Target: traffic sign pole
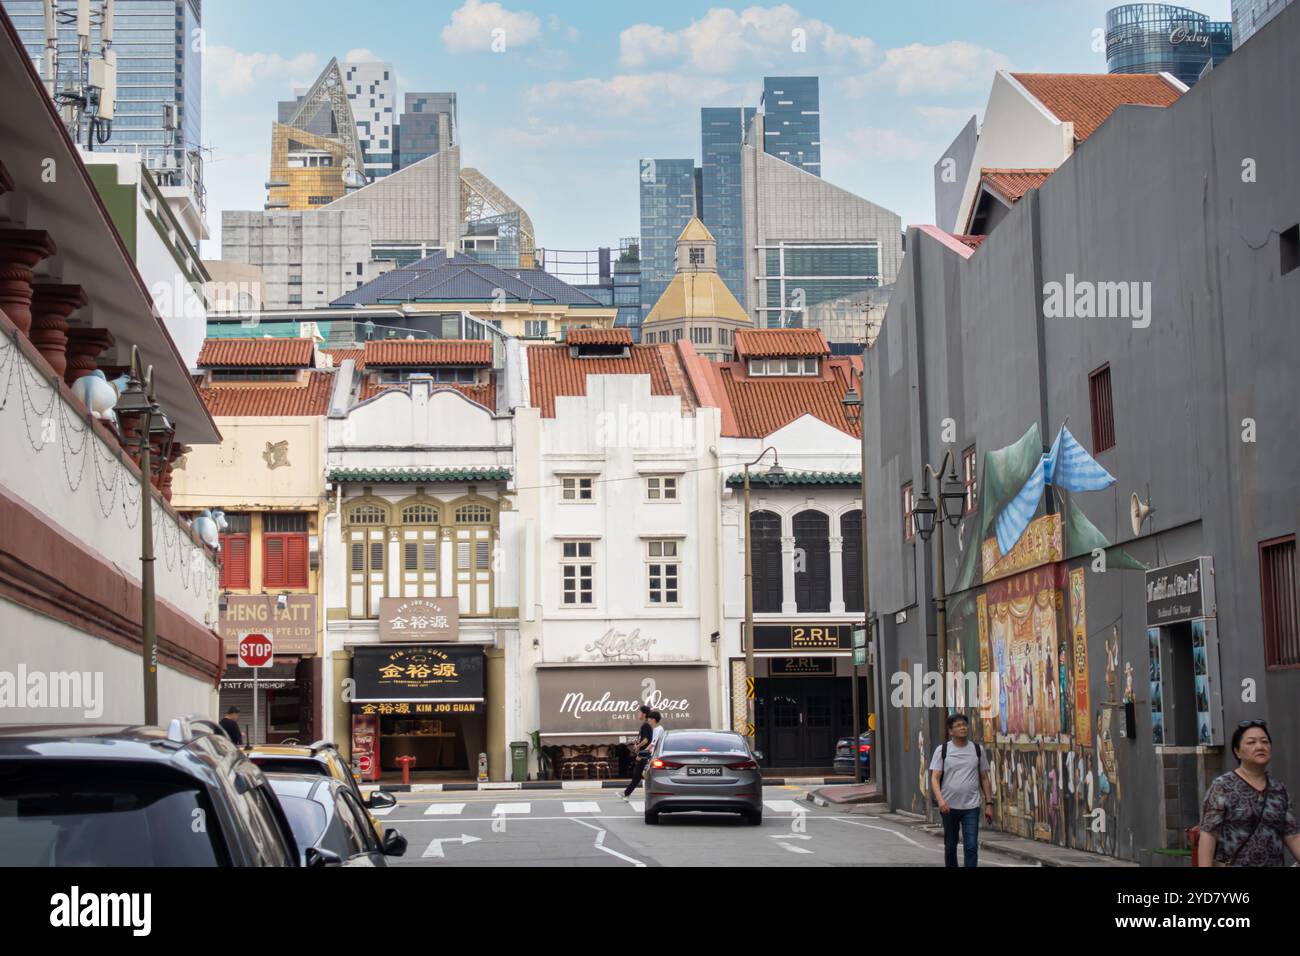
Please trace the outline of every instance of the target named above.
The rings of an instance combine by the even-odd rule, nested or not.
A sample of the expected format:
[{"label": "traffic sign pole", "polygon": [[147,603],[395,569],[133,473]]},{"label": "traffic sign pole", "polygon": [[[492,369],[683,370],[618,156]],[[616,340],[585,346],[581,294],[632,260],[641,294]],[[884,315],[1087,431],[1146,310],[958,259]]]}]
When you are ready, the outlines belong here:
[{"label": "traffic sign pole", "polygon": [[259,668],[254,666],[253,670],[253,724],[250,735],[250,744],[256,744],[256,738],[259,716],[259,686],[258,682]]}]

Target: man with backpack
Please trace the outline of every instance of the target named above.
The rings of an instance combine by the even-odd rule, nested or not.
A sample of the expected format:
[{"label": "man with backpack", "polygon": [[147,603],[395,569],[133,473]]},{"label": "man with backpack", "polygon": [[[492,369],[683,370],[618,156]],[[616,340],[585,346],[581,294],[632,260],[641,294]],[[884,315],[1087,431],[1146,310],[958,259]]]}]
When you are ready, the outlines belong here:
[{"label": "man with backpack", "polygon": [[932,793],[943,819],[945,847],[945,866],[957,867],[957,840],[960,827],[964,853],[964,866],[977,867],[979,819],[982,793],[986,820],[992,823],[993,805],[987,755],[979,744],[969,740],[969,722],[966,715],[958,713],[947,717],[949,739],[935,750],[930,764]]}]

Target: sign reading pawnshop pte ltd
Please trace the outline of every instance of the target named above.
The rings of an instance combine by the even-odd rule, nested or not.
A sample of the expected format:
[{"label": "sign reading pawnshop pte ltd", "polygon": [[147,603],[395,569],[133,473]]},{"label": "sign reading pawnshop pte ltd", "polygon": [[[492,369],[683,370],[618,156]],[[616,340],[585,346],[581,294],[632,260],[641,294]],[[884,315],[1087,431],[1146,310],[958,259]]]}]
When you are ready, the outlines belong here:
[{"label": "sign reading pawnshop pte ltd", "polygon": [[379,612],[380,642],[425,642],[447,643],[458,641],[458,628],[459,622],[458,597],[439,597],[435,598],[381,598]]},{"label": "sign reading pawnshop pte ltd", "polygon": [[642,723],[637,709],[644,703],[660,712],[666,729],[709,727],[708,668],[701,666],[596,665],[583,667],[552,667],[538,668],[542,734],[615,733],[635,734]]},{"label": "sign reading pawnshop pte ltd", "polygon": [[279,595],[227,595],[227,609],[221,614],[220,627],[226,655],[238,654],[238,642],[244,633],[254,629],[272,636],[277,654],[283,655],[315,655],[317,645],[317,595],[292,594],[284,596],[285,608],[278,607]]},{"label": "sign reading pawnshop pte ltd", "polygon": [[273,640],[271,636],[263,632],[252,631],[245,633],[241,636],[237,646],[239,663],[241,667],[254,668],[268,667],[273,662]]},{"label": "sign reading pawnshop pte ltd", "polygon": [[1215,605],[1213,593],[1213,559],[1205,556],[1145,572],[1147,627],[1163,626],[1215,615]]}]

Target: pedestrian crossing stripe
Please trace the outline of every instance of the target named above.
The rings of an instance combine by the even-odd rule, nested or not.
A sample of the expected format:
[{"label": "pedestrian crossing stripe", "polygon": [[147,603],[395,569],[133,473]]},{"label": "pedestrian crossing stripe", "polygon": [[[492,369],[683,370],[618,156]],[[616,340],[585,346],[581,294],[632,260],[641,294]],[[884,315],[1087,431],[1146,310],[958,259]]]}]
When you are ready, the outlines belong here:
[{"label": "pedestrian crossing stripe", "polygon": [[531,803],[525,802],[519,803],[507,803],[497,804],[492,811],[493,816],[500,815],[530,814],[531,810]]},{"label": "pedestrian crossing stripe", "polygon": [[382,817],[387,815],[396,809],[396,805],[387,807],[369,809],[369,812],[376,817]]},{"label": "pedestrian crossing stripe", "polygon": [[788,800],[764,800],[763,803],[766,808],[776,813],[789,813],[794,814],[806,812],[806,808],[798,806],[794,801]]},{"label": "pedestrian crossing stripe", "polygon": [[570,801],[564,801],[563,805],[566,813],[575,814],[583,813],[596,814],[600,813],[600,806],[595,802],[584,801],[580,802]]},{"label": "pedestrian crossing stripe", "polygon": [[[536,807],[539,812],[544,814],[552,808],[561,808],[566,815],[600,815],[605,814],[620,815],[623,811],[623,803],[607,803],[603,805],[595,801],[546,801],[536,804],[529,802],[497,803],[492,808],[490,816],[531,815]],[[764,807],[773,814],[796,815],[808,813],[811,808],[795,800],[763,800]],[[426,816],[461,816],[471,804],[463,802],[450,803],[431,803],[422,813]],[[645,813],[645,800],[630,800],[625,804],[635,813]],[[378,816],[391,812],[392,807],[373,812]]]},{"label": "pedestrian crossing stripe", "polygon": [[463,803],[431,803],[424,812],[425,815],[458,815],[462,813],[467,804]]}]

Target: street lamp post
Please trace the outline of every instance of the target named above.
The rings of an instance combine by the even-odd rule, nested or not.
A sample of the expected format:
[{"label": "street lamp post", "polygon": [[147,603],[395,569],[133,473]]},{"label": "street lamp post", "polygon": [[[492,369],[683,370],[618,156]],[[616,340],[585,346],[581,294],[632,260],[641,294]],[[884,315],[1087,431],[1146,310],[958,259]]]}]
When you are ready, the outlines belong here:
[{"label": "street lamp post", "polygon": [[[867,454],[862,400],[850,381],[850,388],[841,402],[848,420],[859,425],[861,454],[860,473],[862,503],[860,537],[864,627],[864,639],[868,647],[873,649],[869,581],[867,530]],[[872,738],[873,752],[870,762],[870,779],[877,780],[877,794],[884,794],[884,771],[880,741],[883,737],[883,724],[877,711],[881,710],[875,694],[875,662],[868,657],[867,681],[868,714],[877,714]],[[851,681],[854,771],[855,783],[862,783],[861,762],[858,752],[861,731],[858,704],[858,666],[855,657],[851,670]]]},{"label": "street lamp post", "polygon": [[763,476],[769,486],[780,484],[786,475],[779,463],[779,455],[774,448],[769,446],[763,450],[755,460],[744,465],[743,494],[743,504],[745,524],[744,547],[745,582],[745,613],[744,638],[746,654],[746,676],[747,718],[746,737],[756,738],[755,701],[754,687],[755,669],[753,626],[752,559],[750,507],[750,468],[760,462],[769,451],[773,452],[774,463]]},{"label": "street lamp post", "polygon": [[[925,543],[937,529],[936,544],[937,567],[935,603],[938,629],[938,670],[942,681],[941,703],[946,710],[948,677],[945,668],[947,635],[946,630],[946,571],[942,527],[944,520],[956,529],[964,516],[966,496],[965,486],[957,479],[951,451],[946,451],[940,467],[936,472],[928,463],[923,468],[922,496],[913,506],[913,520],[916,531]],[[936,504],[930,492],[932,478],[940,485],[940,504]],[[949,471],[947,478],[942,475],[946,467]]]}]

